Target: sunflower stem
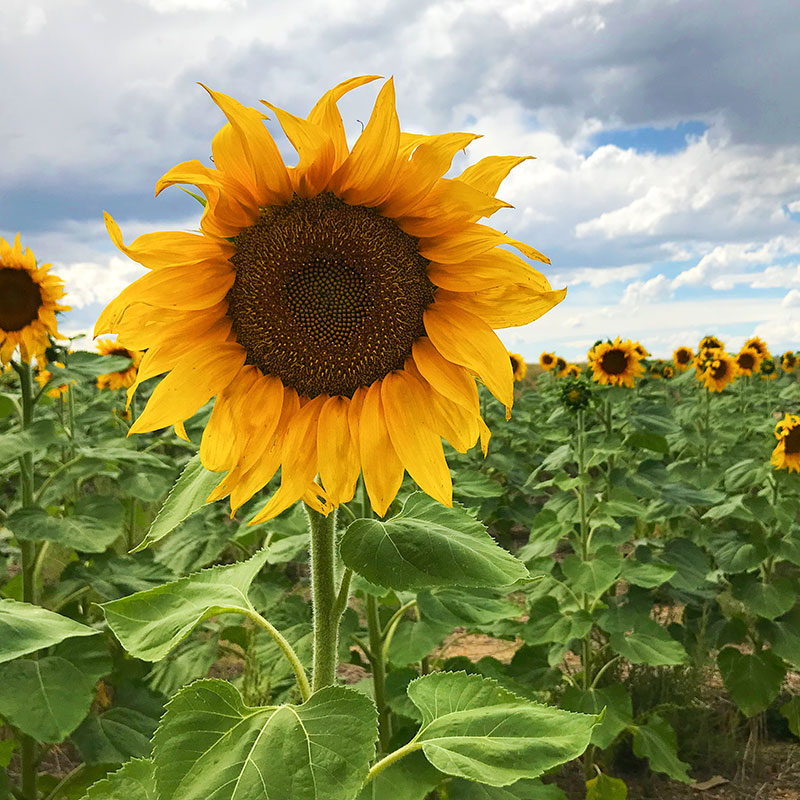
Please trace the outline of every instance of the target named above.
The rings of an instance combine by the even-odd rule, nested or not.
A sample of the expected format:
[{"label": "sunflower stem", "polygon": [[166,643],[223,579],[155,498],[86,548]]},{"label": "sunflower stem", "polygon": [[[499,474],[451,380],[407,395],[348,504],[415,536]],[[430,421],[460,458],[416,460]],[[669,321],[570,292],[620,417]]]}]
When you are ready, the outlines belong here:
[{"label": "sunflower stem", "polygon": [[[21,795],[26,800],[36,800],[38,795],[37,786],[37,748],[36,741],[28,735],[20,734],[21,744]],[[37,560],[36,543],[23,540],[20,544],[21,556],[22,590],[24,603],[36,604]],[[32,370],[30,364],[23,362],[14,366],[20,377],[22,408],[22,429],[26,430],[33,424],[35,402],[33,392]],[[20,457],[20,495],[22,508],[28,508],[34,506],[34,488],[33,453],[29,452]],[[31,658],[38,658],[37,654],[33,654]]]},{"label": "sunflower stem", "polygon": [[337,591],[335,583],[335,515],[332,513],[326,516],[306,506],[311,536],[310,556],[314,634],[312,687],[314,692],[335,683],[336,675],[339,625],[341,617],[340,604],[337,604]]},{"label": "sunflower stem", "polygon": [[374,657],[372,661],[372,675],[375,703],[378,711],[379,723],[379,752],[385,753],[391,734],[389,711],[386,705],[385,694],[386,668],[385,660],[386,650],[379,615],[378,599],[372,595],[367,596],[367,620],[370,644],[370,649]]}]

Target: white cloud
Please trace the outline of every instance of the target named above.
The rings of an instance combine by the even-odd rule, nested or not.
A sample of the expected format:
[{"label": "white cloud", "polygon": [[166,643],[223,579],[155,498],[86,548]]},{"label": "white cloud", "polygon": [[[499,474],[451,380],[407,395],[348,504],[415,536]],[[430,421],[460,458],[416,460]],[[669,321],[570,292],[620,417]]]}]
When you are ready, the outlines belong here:
[{"label": "white cloud", "polygon": [[247,0],[144,0],[148,6],[161,13],[173,13],[181,11],[230,11],[236,8],[246,8],[247,4]]},{"label": "white cloud", "polygon": [[54,263],[52,272],[64,280],[67,295],[64,302],[68,303],[75,310],[95,303],[106,304],[122,291],[126,286],[147,271],[140,265],[126,258],[112,256],[106,263],[84,262],[65,264]]},{"label": "white cloud", "polygon": [[800,290],[792,289],[785,295],[781,302],[781,307],[795,307],[800,306]]},{"label": "white cloud", "polygon": [[671,295],[671,280],[661,273],[646,281],[634,281],[627,286],[621,300],[621,305],[639,305],[663,300]]}]

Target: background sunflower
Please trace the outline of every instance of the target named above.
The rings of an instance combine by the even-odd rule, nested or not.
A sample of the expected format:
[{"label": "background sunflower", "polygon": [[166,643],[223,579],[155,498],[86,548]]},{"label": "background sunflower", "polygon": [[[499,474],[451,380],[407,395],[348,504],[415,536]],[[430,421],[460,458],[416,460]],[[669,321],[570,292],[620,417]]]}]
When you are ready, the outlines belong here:
[{"label": "background sunflower", "polygon": [[98,389],[106,388],[112,390],[130,387],[134,383],[139,365],[143,356],[142,352],[122,347],[112,340],[106,339],[96,341],[97,350],[101,355],[126,357],[130,359],[130,364],[127,369],[103,374],[97,377],[97,385]]},{"label": "background sunflower", "polygon": [[634,386],[635,378],[641,375],[643,371],[640,358],[631,340],[622,340],[618,337],[612,342],[601,343],[593,348],[592,357],[590,362],[594,380],[602,385],[624,386],[630,388]]},{"label": "background sunflower", "polygon": [[708,357],[703,360],[704,367],[698,378],[710,392],[720,392],[737,377],[738,371],[736,359],[724,351],[719,349],[708,352]]},{"label": "background sunflower", "polygon": [[512,353],[509,352],[509,357],[511,364],[514,381],[517,382],[522,381],[525,377],[527,373],[527,365],[524,359],[521,355]]},{"label": "background sunflower", "polygon": [[690,347],[682,346],[673,351],[673,360],[675,369],[682,372],[686,370],[690,366],[694,356],[693,350]]},{"label": "background sunflower", "polygon": [[771,454],[771,463],[777,469],[786,469],[791,472],[793,471],[800,472],[800,416],[786,413],[784,417],[775,427],[775,433],[778,443]]}]

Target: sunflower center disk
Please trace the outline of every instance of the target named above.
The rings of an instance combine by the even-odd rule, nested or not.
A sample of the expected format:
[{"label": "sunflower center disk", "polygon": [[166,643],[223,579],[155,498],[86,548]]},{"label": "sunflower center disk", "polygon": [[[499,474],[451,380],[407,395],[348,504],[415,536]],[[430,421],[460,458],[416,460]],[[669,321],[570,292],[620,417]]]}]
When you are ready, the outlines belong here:
[{"label": "sunflower center disk", "polygon": [[42,304],[41,289],[25,270],[5,267],[0,267],[0,329],[8,332],[12,332],[20,330],[28,325],[38,317],[38,311]]},{"label": "sunflower center disk", "polygon": [[712,367],[711,373],[711,377],[715,380],[719,380],[723,379],[726,375],[728,371],[728,365],[726,361],[720,361],[717,366]]},{"label": "sunflower center disk", "polygon": [[604,354],[601,359],[601,367],[606,374],[613,375],[618,375],[624,373],[627,367],[628,361],[627,355],[620,350],[616,349],[611,349]]},{"label": "sunflower center disk", "polygon": [[403,232],[395,222],[366,207],[348,205],[328,191],[312,199],[295,198],[286,206],[264,208],[257,222],[234,237],[236,252],[231,258],[237,274],[227,299],[236,339],[247,350],[247,362],[311,398],[323,394],[351,396],[359,386],[366,386],[402,366],[415,339],[424,334],[423,313],[433,299],[434,286],[427,277],[428,262],[418,254],[416,239]]},{"label": "sunflower center disk", "polygon": [[752,355],[748,354],[744,354],[739,357],[738,363],[740,367],[747,370],[751,369],[754,365],[754,359]]},{"label": "sunflower center disk", "polygon": [[793,427],[784,439],[785,454],[790,455],[794,455],[800,453],[800,427]]}]

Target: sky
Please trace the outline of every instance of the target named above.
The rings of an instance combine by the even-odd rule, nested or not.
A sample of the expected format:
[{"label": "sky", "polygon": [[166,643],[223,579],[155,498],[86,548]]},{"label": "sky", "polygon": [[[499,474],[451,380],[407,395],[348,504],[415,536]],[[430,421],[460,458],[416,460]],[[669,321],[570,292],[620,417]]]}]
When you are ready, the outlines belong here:
[{"label": "sky", "polygon": [[[413,132],[471,131],[483,135],[454,160],[453,174],[489,154],[534,155],[506,179],[497,195],[515,207],[495,213],[490,224],[546,253],[553,262],[542,270],[555,288],[568,287],[567,297],[558,307],[530,325],[499,331],[506,346],[533,362],[544,349],[578,360],[597,338],[637,338],[658,358],[713,332],[735,351],[750,334],[764,336],[773,352],[800,348],[800,51],[800,13],[796,0],[339,0],[4,0],[0,29],[0,75],[5,100],[0,129],[4,157],[0,185],[0,237],[16,236],[65,280],[71,310],[59,325],[70,334],[90,330],[102,307],[143,271],[112,246],[101,219],[104,209],[117,219],[127,241],[146,231],[197,229],[201,208],[176,187],[154,198],[154,184],[174,163],[209,158],[211,138],[225,121],[198,81],[254,107],[262,98],[304,117],[319,96],[342,79],[361,74],[394,76],[401,129]],[[351,142],[369,116],[379,82],[355,90],[339,104]],[[297,158],[272,120],[268,124],[289,164]]]}]

